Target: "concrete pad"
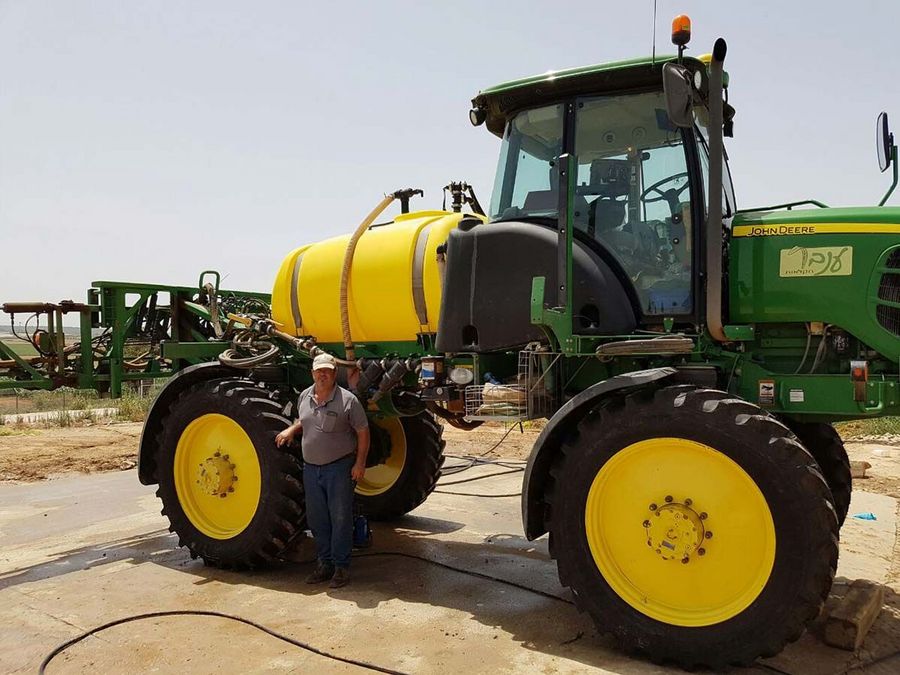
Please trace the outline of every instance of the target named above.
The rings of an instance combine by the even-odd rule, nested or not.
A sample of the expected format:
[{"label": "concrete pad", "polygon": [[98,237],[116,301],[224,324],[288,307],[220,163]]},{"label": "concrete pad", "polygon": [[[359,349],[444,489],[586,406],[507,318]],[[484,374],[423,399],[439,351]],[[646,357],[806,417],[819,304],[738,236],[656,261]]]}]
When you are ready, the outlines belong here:
[{"label": "concrete pad", "polygon": [[[314,552],[306,541],[285,562],[255,573],[234,573],[205,567],[176,545],[151,488],[140,486],[134,470],[23,485],[0,485],[0,672],[35,672],[40,661],[58,644],[107,621],[147,612],[174,610],[209,610],[238,615],[321,650],[404,672],[581,672],[658,673],[671,671],[624,655],[571,605],[548,556],[546,537],[531,543],[522,537],[518,497],[491,498],[436,493],[417,511],[392,525],[374,524],[374,545],[354,559],[351,585],[337,590],[302,583]],[[308,670],[346,673],[360,669],[295,647],[246,625],[222,618],[188,616],[146,619],[117,626],[73,646],[52,662],[47,672],[208,672]],[[853,662],[851,655],[805,639],[765,663],[794,674],[842,670]],[[510,474],[440,490],[488,495],[514,493],[520,489],[521,474]],[[867,659],[888,654],[892,638],[878,617],[867,642],[877,646]],[[544,595],[397,554],[411,555],[520,584]],[[466,478],[498,472],[498,467],[478,466],[462,475]],[[896,609],[896,594],[890,593],[885,605]]]}]

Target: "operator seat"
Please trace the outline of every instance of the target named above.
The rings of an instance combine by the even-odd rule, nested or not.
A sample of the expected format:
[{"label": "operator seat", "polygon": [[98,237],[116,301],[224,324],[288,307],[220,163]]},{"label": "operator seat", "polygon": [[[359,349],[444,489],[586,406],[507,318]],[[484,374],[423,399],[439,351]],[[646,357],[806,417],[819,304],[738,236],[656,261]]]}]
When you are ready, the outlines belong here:
[{"label": "operator seat", "polygon": [[588,228],[588,234],[591,238],[595,238],[598,233],[602,236],[620,227],[624,221],[625,211],[625,202],[618,201],[613,198],[608,198],[600,197],[589,205],[590,213]]}]

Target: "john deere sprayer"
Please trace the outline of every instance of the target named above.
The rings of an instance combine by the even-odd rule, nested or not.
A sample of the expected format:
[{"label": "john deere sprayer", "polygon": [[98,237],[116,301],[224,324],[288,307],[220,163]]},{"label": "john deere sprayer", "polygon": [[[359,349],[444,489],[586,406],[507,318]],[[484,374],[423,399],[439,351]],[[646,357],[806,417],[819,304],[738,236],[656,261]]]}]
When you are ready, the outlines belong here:
[{"label": "john deere sprayer", "polygon": [[[336,355],[342,380],[366,405],[374,428],[368,468],[357,489],[359,503],[372,519],[394,519],[418,507],[434,489],[443,461],[440,421],[468,429],[484,421],[547,418],[525,471],[521,507],[525,534],[532,540],[549,532],[549,550],[579,607],[630,650],[686,666],[738,664],[777,653],[817,616],[829,592],[838,559],[838,537],[851,497],[848,457],[831,422],[900,414],[900,208],[831,208],[815,201],[738,211],[724,158],[723,136],[731,135],[734,109],[727,101],[724,40],[699,59],[681,56],[690,28],[679,18],[674,36],[679,56],[620,62],[541,75],[486,89],[474,98],[470,119],[499,138],[500,156],[490,205],[485,213],[467,184],[453,184],[450,210],[409,212],[410,189],[387,196],[352,235],[301,246],[287,255],[275,277],[271,319],[248,315],[222,317],[241,328],[219,360],[182,370],[155,400],[140,442],[140,481],[158,485],[164,511],[183,546],[212,565],[244,569],[274,560],[305,528],[300,449],[275,447],[274,437],[294,417],[297,393],[311,384],[310,361],[320,352]],[[896,162],[896,150],[883,116],[879,128],[882,169]],[[395,197],[403,202],[402,214],[390,222],[375,222]]]}]

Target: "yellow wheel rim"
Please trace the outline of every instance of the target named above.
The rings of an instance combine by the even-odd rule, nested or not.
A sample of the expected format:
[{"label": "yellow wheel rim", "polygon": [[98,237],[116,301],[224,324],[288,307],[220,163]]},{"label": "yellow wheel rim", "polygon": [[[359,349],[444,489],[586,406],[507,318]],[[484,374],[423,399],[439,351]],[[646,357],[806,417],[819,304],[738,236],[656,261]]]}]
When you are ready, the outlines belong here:
[{"label": "yellow wheel rim", "polygon": [[629,605],[657,621],[680,626],[705,626],[721,622],[739,614],[755,600],[769,579],[774,562],[776,544],[774,523],[765,498],[751,477],[731,458],[703,444],[679,438],[654,438],[629,445],[611,458],[598,472],[588,493],[585,510],[585,533],[595,563],[609,586]]},{"label": "yellow wheel rim", "polygon": [[174,460],[174,482],[181,508],[192,524],[204,535],[222,540],[231,538],[239,534],[250,524],[257,510],[261,492],[261,471],[255,447],[244,429],[232,419],[220,414],[205,414],[192,421],[181,434],[176,448]]},{"label": "yellow wheel rim", "polygon": [[391,447],[389,456],[383,463],[367,468],[363,477],[357,484],[356,493],[363,496],[373,496],[381,494],[392,488],[400,476],[406,461],[407,446],[405,433],[400,418],[393,417],[375,421],[377,425],[389,433]]}]

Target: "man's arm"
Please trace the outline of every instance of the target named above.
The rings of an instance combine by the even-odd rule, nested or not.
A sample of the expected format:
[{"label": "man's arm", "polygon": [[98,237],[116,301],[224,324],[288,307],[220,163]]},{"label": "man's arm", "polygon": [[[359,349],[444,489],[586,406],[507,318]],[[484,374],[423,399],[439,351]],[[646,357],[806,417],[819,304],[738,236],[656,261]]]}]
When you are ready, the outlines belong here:
[{"label": "man's arm", "polygon": [[296,435],[302,428],[300,420],[297,421],[289,427],[283,430],[276,435],[276,446],[280,447],[292,441]]},{"label": "man's arm", "polygon": [[362,479],[364,475],[366,467],[366,460],[369,448],[370,436],[370,432],[368,426],[356,430],[357,438],[356,460],[351,472],[351,476],[354,481],[358,481]]},{"label": "man's arm", "polygon": [[349,421],[356,433],[357,437],[356,460],[351,471],[351,476],[354,481],[358,481],[362,479],[364,475],[366,467],[366,460],[369,448],[370,440],[370,431],[368,427],[368,420],[364,408],[357,398],[353,397],[350,405],[349,414]]}]

